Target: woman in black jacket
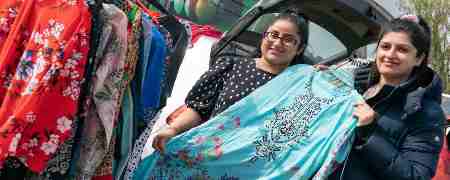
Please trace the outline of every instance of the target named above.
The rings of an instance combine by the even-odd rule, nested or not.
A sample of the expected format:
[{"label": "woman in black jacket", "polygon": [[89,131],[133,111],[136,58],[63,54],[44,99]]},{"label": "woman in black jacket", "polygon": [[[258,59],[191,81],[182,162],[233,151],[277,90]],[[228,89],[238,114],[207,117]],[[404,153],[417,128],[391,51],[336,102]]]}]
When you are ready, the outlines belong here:
[{"label": "woman in black jacket", "polygon": [[431,179],[434,175],[439,154],[443,141],[443,125],[445,118],[443,111],[440,106],[442,89],[441,81],[437,74],[427,67],[430,48],[430,28],[421,17],[409,15],[392,20],[381,35],[377,47],[375,63],[371,74],[368,88],[364,94],[366,101],[355,105],[354,115],[358,120],[358,125],[355,143],[345,164],[339,168],[335,172],[329,179],[362,180],[370,180],[374,179],[393,180]]}]

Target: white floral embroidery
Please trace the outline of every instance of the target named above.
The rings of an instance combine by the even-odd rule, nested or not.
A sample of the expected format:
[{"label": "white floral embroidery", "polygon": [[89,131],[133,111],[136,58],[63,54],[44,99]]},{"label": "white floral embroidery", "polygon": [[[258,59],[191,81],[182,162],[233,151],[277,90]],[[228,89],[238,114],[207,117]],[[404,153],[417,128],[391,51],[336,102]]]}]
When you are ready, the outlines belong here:
[{"label": "white floral embroidery", "polygon": [[63,133],[70,129],[72,124],[72,121],[66,117],[64,116],[63,116],[58,119],[57,120],[57,129],[62,133]]},{"label": "white floral embroidery", "polygon": [[69,58],[66,63],[65,66],[66,69],[71,69],[75,68],[78,63],[77,61],[71,58]]},{"label": "white floral embroidery", "polygon": [[33,138],[29,140],[29,147],[37,147],[38,145],[38,139],[37,138]]},{"label": "white floral embroidery", "polygon": [[9,13],[9,17],[11,18],[15,18],[17,15],[17,10],[14,8],[10,8],[8,9]]},{"label": "white floral embroidery", "polygon": [[78,81],[74,80],[70,83],[72,84],[66,88],[63,92],[63,96],[70,96],[73,100],[77,100],[79,96],[80,92],[80,82]]},{"label": "white floral embroidery", "polygon": [[52,64],[50,68],[48,70],[46,74],[44,75],[43,80],[48,81],[53,77],[56,75],[58,69],[59,69],[57,65],[53,64]]},{"label": "white floral embroidery", "polygon": [[50,33],[53,36],[57,39],[59,39],[60,36],[64,29],[64,24],[57,22],[53,19],[51,19],[50,21],[49,19]]},{"label": "white floral embroidery", "polygon": [[8,151],[11,153],[15,154],[17,149],[18,144],[21,138],[21,133],[17,133],[13,138],[9,147]]},{"label": "white floral embroidery", "polygon": [[58,144],[59,142],[59,135],[53,134],[49,136],[51,137],[50,138],[49,142],[53,142],[54,144]]},{"label": "white floral embroidery", "polygon": [[80,77],[80,74],[76,71],[72,71],[70,74],[70,78],[72,79],[76,79]]},{"label": "white floral embroidery", "polygon": [[10,29],[9,23],[11,20],[12,22],[15,17],[16,17],[17,13],[16,9],[14,8],[10,8],[8,9],[9,13],[7,17],[1,17],[0,20],[0,31],[8,32]]},{"label": "white floral embroidery", "polygon": [[64,0],[63,2],[67,3],[68,4],[73,6],[77,4],[77,0]]},{"label": "white floral embroidery", "polygon": [[52,153],[56,152],[57,146],[54,142],[50,141],[46,142],[45,142],[41,145],[40,149],[47,155],[54,154]]},{"label": "white floral embroidery", "polygon": [[8,23],[8,19],[4,17],[1,17],[0,20],[0,27],[2,27],[2,30],[6,31],[10,29],[7,27]]},{"label": "white floral embroidery", "polygon": [[32,123],[36,120],[36,116],[33,112],[29,112],[25,114],[25,119],[27,123]]},{"label": "white floral embroidery", "polygon": [[34,64],[35,69],[35,73],[36,75],[44,71],[48,63],[46,62],[44,56],[43,58],[42,53],[37,53],[37,56],[35,66]]},{"label": "white floral embroidery", "polygon": [[36,44],[43,45],[44,43],[43,35],[38,32],[33,32],[32,34],[32,38]]},{"label": "white floral embroidery", "polygon": [[38,84],[39,83],[37,79],[33,78],[28,82],[28,83],[26,87],[22,93],[20,94],[23,96],[27,95],[31,95],[36,88]]}]

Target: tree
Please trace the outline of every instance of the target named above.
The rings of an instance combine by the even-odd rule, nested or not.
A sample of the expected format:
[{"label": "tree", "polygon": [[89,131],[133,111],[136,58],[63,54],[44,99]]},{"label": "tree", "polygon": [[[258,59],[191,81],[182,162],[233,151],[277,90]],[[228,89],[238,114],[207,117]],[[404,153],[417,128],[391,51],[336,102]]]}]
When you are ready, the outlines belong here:
[{"label": "tree", "polygon": [[422,16],[429,24],[432,29],[432,34],[431,51],[430,55],[431,65],[434,70],[438,72],[442,79],[446,88],[445,92],[450,94],[450,83],[449,79],[450,71],[449,73],[450,65],[449,61],[450,57],[450,35],[448,31],[450,28],[450,0],[401,0],[401,10],[411,13],[417,14]]}]

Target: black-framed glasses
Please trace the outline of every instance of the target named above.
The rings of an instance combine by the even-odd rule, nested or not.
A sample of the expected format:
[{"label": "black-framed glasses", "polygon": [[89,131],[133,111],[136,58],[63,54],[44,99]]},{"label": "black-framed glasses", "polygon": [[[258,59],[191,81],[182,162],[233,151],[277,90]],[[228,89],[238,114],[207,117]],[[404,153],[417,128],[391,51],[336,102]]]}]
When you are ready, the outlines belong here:
[{"label": "black-framed glasses", "polygon": [[277,40],[279,40],[286,46],[291,46],[289,47],[295,46],[298,42],[294,35],[287,34],[287,35],[280,36],[280,33],[276,31],[267,31],[269,32],[264,32],[263,35],[265,39],[270,41],[273,42]]}]

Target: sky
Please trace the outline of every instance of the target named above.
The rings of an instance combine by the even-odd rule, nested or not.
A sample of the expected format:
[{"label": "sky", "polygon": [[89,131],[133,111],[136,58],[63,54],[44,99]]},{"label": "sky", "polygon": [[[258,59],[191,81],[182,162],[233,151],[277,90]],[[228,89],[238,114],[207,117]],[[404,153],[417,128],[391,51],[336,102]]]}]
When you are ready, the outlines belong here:
[{"label": "sky", "polygon": [[396,17],[400,16],[401,12],[400,14],[399,6],[400,0],[374,0],[382,6],[388,11],[395,17]]}]

